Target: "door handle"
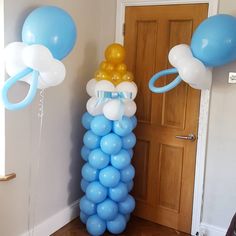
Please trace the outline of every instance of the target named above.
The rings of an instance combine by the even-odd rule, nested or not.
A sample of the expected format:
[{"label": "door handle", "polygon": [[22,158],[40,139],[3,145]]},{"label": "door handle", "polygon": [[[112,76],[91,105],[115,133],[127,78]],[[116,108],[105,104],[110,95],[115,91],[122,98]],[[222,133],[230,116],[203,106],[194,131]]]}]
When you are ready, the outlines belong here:
[{"label": "door handle", "polygon": [[196,136],[194,134],[190,134],[186,136],[182,135],[176,135],[177,140],[178,139],[181,139],[191,141],[195,141],[196,140]]}]

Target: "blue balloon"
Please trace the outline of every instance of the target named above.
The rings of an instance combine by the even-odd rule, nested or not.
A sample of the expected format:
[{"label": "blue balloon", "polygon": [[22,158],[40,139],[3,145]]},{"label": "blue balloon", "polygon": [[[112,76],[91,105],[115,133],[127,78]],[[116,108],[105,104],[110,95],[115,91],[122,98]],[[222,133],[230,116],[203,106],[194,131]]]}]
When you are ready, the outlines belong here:
[{"label": "blue balloon", "polygon": [[96,169],[92,167],[89,163],[85,163],[82,168],[81,171],[82,176],[85,180],[89,182],[97,180],[99,175],[99,170]]},{"label": "blue balloon", "polygon": [[114,187],[119,183],[120,179],[120,172],[115,168],[111,166],[109,166],[105,168],[100,171],[99,176],[99,180],[103,186],[104,185],[106,187]]},{"label": "blue balloon", "polygon": [[[10,110],[16,110],[21,109],[25,107],[30,104],[33,100],[37,93],[37,89],[38,83],[39,72],[31,69],[32,68],[27,68],[16,74],[10,78],[6,81],[3,88],[2,89],[2,100],[4,104],[5,107]],[[8,99],[8,92],[11,87],[18,81],[22,79],[24,77],[30,74],[32,71],[32,75],[31,84],[28,93],[25,98],[21,101],[17,103],[11,103]]]},{"label": "blue balloon", "polygon": [[89,149],[85,146],[83,146],[81,150],[81,156],[84,161],[88,161],[88,157],[91,151],[90,149]]},{"label": "blue balloon", "polygon": [[87,199],[86,196],[83,196],[80,200],[80,210],[88,216],[92,215],[96,213],[96,205],[92,202]]},{"label": "blue balloon", "polygon": [[130,195],[128,195],[126,199],[122,202],[120,202],[118,203],[119,211],[120,213],[125,215],[128,214],[129,214],[134,210],[135,206],[135,202],[134,198]]},{"label": "blue balloon", "polygon": [[85,146],[90,149],[94,149],[99,147],[100,143],[100,137],[96,135],[91,131],[90,130],[88,131],[84,134],[83,141]]},{"label": "blue balloon", "polygon": [[210,17],[202,22],[195,31],[192,38],[191,45],[191,49],[194,56],[203,62],[206,66],[210,67],[214,67],[221,66],[236,60],[236,17],[229,15],[223,14],[219,14],[214,16]]},{"label": "blue balloon", "polygon": [[68,13],[62,9],[54,6],[45,6],[37,8],[30,13],[26,19],[23,26],[22,33],[22,41],[25,43],[30,45],[35,44],[41,44],[47,47],[51,52],[56,59],[61,60],[68,55],[75,45],[77,32],[76,31],[76,27],[74,21]]},{"label": "blue balloon", "polygon": [[120,170],[125,168],[130,164],[131,160],[129,153],[129,152],[124,149],[120,149],[122,150],[118,153],[114,155],[111,155],[111,162],[112,166],[113,166],[118,169],[120,169]]},{"label": "blue balloon", "polygon": [[133,188],[134,184],[134,183],[131,179],[131,181],[126,183],[128,191],[129,192],[131,192]]},{"label": "blue balloon", "polygon": [[118,214],[118,215],[114,220],[110,221],[107,222],[107,228],[110,233],[115,234],[119,234],[123,232],[125,230],[126,226],[126,220],[124,216],[120,214]]},{"label": "blue balloon", "polygon": [[108,190],[107,192],[107,188],[106,188],[97,181],[93,181],[95,182],[90,183],[87,188],[86,191],[86,197],[91,201],[95,203],[99,203],[105,200],[107,196]]},{"label": "blue balloon", "polygon": [[135,170],[133,166],[131,165],[129,165],[129,166],[122,170],[121,169],[120,175],[121,173],[121,181],[126,183],[131,181],[131,179],[132,181],[135,175]]},{"label": "blue balloon", "polygon": [[132,158],[134,153],[133,149],[128,149],[127,152],[128,150],[131,160]]},{"label": "blue balloon", "polygon": [[86,224],[88,217],[86,214],[81,211],[80,212],[80,219],[82,223]]},{"label": "blue balloon", "polygon": [[81,188],[84,193],[86,192],[87,187],[89,184],[89,182],[82,178],[81,182],[80,183]]},{"label": "blue balloon", "polygon": [[102,151],[110,155],[112,155],[116,154],[121,150],[122,144],[121,138],[117,135],[113,133],[111,133],[103,137],[102,138],[100,144]]},{"label": "blue balloon", "polygon": [[133,128],[133,124],[132,120],[128,117],[125,116],[121,119],[123,120],[115,121],[114,120],[113,127],[113,132],[120,136],[125,136],[132,132]]},{"label": "blue balloon", "polygon": [[103,235],[106,229],[106,223],[96,215],[92,215],[94,216],[90,216],[87,221],[86,225],[87,231],[88,231],[90,235],[94,236],[98,236]]},{"label": "blue balloon", "polygon": [[128,215],[124,215],[124,216],[126,220],[127,223],[130,219],[130,214],[126,214]]},{"label": "blue balloon", "polygon": [[118,204],[113,201],[109,199],[106,199],[106,200],[99,204],[98,203],[97,210],[97,215],[102,219],[107,221],[108,220],[114,220],[118,213]]},{"label": "blue balloon", "polygon": [[136,128],[138,121],[137,122],[137,117],[135,116],[133,116],[129,119],[131,119],[133,125],[133,129]]},{"label": "blue balloon", "polygon": [[119,202],[125,200],[125,199],[128,195],[128,189],[126,184],[121,182],[118,185],[113,188],[109,188],[109,190],[108,194],[110,198],[114,201]]},{"label": "blue balloon", "polygon": [[108,120],[105,116],[101,115],[100,115],[98,116],[97,116],[92,120],[91,125],[91,129],[96,135],[101,136],[107,135],[112,129],[112,121]]},{"label": "blue balloon", "polygon": [[135,146],[136,142],[136,138],[134,134],[135,133],[131,133],[122,138],[122,144],[124,149],[131,149]]},{"label": "blue balloon", "polygon": [[98,149],[96,149],[92,151],[91,152],[88,158],[89,162],[89,164],[93,167],[97,169],[101,169],[106,167],[109,163],[110,162],[110,158],[109,155],[105,154],[99,147]]},{"label": "blue balloon", "polygon": [[93,120],[93,116],[91,115],[87,112],[85,112],[82,117],[82,124],[85,129],[90,129],[91,121]]}]

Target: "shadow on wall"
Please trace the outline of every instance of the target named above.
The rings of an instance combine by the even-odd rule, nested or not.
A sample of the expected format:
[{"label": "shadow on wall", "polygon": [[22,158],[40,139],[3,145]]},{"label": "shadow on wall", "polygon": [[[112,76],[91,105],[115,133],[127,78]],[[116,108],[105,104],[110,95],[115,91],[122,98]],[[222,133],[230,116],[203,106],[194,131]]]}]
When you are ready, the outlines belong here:
[{"label": "shadow on wall", "polygon": [[[85,131],[81,124],[81,118],[86,109],[86,104],[88,97],[86,91],[86,85],[88,80],[92,78],[93,75],[98,63],[98,55],[99,51],[96,45],[96,43],[90,42],[85,47],[83,54],[82,58],[84,58],[83,63],[79,69],[84,72],[81,76],[80,81],[77,85],[73,84],[71,90],[74,95],[71,101],[71,106],[72,118],[71,123],[72,121],[72,130],[71,135],[72,147],[70,155],[71,160],[70,164],[70,168],[71,178],[68,187],[69,195],[68,200],[68,204],[70,204],[77,200],[82,196],[82,192],[80,188],[81,172],[81,168],[83,164],[83,160],[80,156],[80,151],[83,144],[82,141]],[[81,95],[78,100],[78,94]],[[72,214],[76,214],[73,211]],[[94,60],[95,57],[97,60]]]},{"label": "shadow on wall", "polygon": [[[18,17],[18,18],[14,27],[14,34],[18,36],[18,39],[14,41],[22,41],[21,35],[24,22],[27,16],[36,8],[42,6],[40,5],[33,5],[35,6],[28,7],[22,11],[21,10],[21,14]],[[8,25],[5,25],[5,35],[11,35],[12,33],[12,27]],[[12,42],[10,41],[6,41],[5,44],[5,45]]]}]

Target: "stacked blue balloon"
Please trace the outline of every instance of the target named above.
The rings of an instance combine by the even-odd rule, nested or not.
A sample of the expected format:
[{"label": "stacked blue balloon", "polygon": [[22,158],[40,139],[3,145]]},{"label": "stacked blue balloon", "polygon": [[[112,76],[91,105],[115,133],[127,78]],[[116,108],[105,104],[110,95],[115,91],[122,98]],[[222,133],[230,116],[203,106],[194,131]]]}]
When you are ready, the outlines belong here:
[{"label": "stacked blue balloon", "polygon": [[136,138],[133,131],[137,124],[137,120],[135,116],[131,117],[124,116],[121,121],[112,121],[107,119],[104,115],[92,116],[87,112],[82,116],[82,124],[87,131],[83,139],[84,145],[81,150],[81,156],[86,163],[83,165],[81,173],[82,173],[81,188],[85,194],[80,201],[80,219],[86,226],[89,233],[94,236],[101,235],[107,230],[113,234],[119,234],[124,231],[131,214],[135,207],[135,199],[129,194],[133,187],[133,179],[135,174],[135,170],[131,163],[133,155],[133,148],[136,142]]}]

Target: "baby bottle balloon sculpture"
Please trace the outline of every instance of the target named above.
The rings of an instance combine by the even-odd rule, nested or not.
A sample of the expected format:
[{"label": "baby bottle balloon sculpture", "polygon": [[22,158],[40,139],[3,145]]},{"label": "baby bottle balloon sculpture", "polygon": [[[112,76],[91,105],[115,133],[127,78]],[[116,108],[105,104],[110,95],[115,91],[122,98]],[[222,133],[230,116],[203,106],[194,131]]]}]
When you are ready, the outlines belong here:
[{"label": "baby bottle balloon sculpture", "polygon": [[[43,89],[60,84],[64,80],[66,73],[65,68],[61,60],[67,56],[73,48],[76,41],[76,27],[74,21],[68,13],[58,7],[50,6],[43,6],[32,11],[25,20],[22,30],[22,42],[14,42],[7,45],[5,49],[5,59],[6,71],[11,77],[6,82],[2,91],[2,97],[5,107],[10,110],[15,110],[24,108],[32,102],[38,89]],[[30,86],[27,96],[21,101],[14,104],[9,101],[7,96],[8,90],[18,81],[22,81],[27,82]]]},{"label": "baby bottle balloon sculpture", "polygon": [[133,100],[137,93],[137,87],[133,81],[133,75],[127,71],[126,65],[124,64],[125,52],[124,48],[118,44],[112,44],[106,49],[105,53],[106,61],[101,63],[99,69],[95,74],[95,78],[87,82],[87,92],[91,98],[87,101],[87,111],[82,118],[82,124],[87,131],[83,139],[84,145],[81,150],[81,155],[85,163],[82,169],[81,189],[86,194],[81,198],[80,205],[80,218],[82,222],[86,224],[88,232],[93,236],[103,235],[106,229],[113,234],[121,234],[125,229],[131,213],[135,207],[135,199],[128,193],[132,190],[135,171],[131,163],[131,159],[133,155],[133,148],[136,142],[136,138],[132,131],[137,126],[137,121],[134,115],[136,111],[136,105]]},{"label": "baby bottle balloon sculpture", "polygon": [[[164,70],[154,75],[149,82],[149,87],[152,92],[157,93],[164,93],[176,87],[182,80],[189,84],[192,87],[196,89],[208,89],[211,87],[212,79],[212,68],[222,66],[236,60],[236,17],[224,14],[220,14],[208,18],[200,24],[194,33],[191,41],[191,45],[181,44],[176,46],[171,49],[168,56],[170,64],[176,68]],[[163,87],[155,87],[153,83],[161,77],[170,74],[175,74],[179,74],[176,79],[169,84]]]}]

